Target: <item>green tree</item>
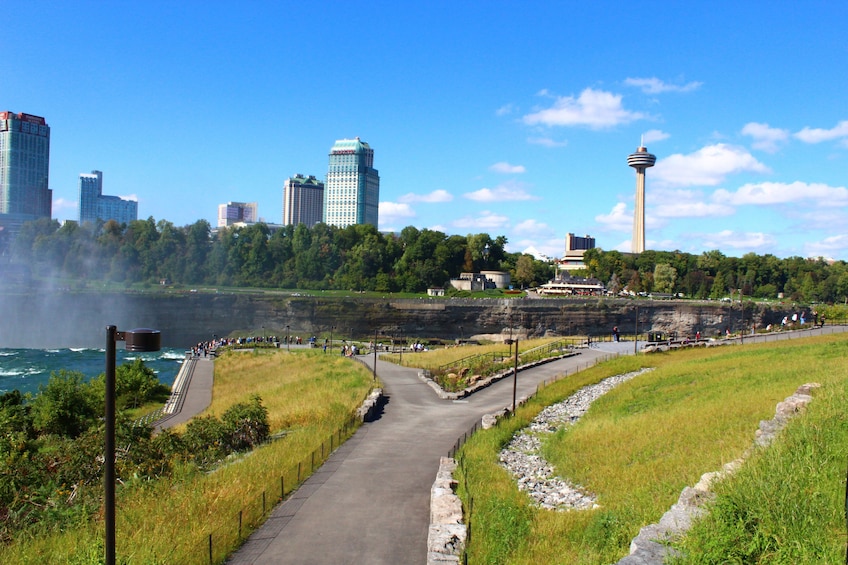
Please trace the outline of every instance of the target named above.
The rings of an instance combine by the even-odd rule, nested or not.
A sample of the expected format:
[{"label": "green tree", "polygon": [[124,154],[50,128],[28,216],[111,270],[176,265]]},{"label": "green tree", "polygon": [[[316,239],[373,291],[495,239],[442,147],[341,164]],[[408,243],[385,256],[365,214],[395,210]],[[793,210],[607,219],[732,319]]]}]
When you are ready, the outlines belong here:
[{"label": "green tree", "polygon": [[727,295],[727,286],[724,275],[720,270],[714,278],[712,286],[710,292],[710,298],[715,299],[721,299]]},{"label": "green tree", "polygon": [[94,389],[84,382],[84,375],[78,372],[62,370],[52,373],[47,384],[39,386],[39,392],[30,404],[34,428],[41,433],[58,435],[73,438],[78,436],[95,423],[101,412],[101,404]]},{"label": "green tree", "polygon": [[663,263],[655,265],[654,274],[654,290],[661,293],[673,293],[677,277],[677,270],[669,264]]}]

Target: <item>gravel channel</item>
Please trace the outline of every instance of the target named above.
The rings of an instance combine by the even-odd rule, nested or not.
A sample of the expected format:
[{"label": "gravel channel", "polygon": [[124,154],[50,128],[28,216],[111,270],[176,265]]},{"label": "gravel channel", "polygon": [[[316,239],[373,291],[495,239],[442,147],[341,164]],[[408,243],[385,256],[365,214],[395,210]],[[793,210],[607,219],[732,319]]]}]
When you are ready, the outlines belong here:
[{"label": "gravel channel", "polygon": [[564,401],[545,408],[533,421],[529,426],[516,434],[511,441],[501,452],[499,457],[501,465],[511,472],[516,479],[519,490],[526,492],[539,507],[558,511],[589,509],[597,506],[595,497],[592,493],[586,492],[584,488],[556,475],[553,466],[545,460],[541,453],[541,446],[546,436],[573,424],[586,413],[592,402],[622,383],[653,369],[648,368],[638,371],[609,377],[593,385],[589,385],[580,389]]}]

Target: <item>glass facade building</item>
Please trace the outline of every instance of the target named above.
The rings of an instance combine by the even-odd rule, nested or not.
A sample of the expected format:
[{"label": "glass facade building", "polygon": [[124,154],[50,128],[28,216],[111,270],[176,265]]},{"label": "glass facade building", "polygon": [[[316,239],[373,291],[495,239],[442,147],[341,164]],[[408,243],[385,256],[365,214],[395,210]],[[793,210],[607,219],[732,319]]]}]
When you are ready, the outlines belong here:
[{"label": "glass facade building", "polygon": [[52,191],[48,187],[50,144],[50,129],[43,117],[3,110],[0,114],[0,225],[11,231],[17,231],[21,223],[41,218],[50,218],[52,214]]},{"label": "glass facade building", "polygon": [[290,225],[305,224],[308,228],[323,221],[323,209],[325,184],[313,176],[305,177],[299,174],[286,180],[284,184],[283,199],[283,225]]},{"label": "glass facade building", "polygon": [[227,202],[229,203],[219,205],[218,212],[218,227],[225,227],[240,223],[249,224],[257,222],[258,214],[258,204],[255,202],[251,203],[237,202]]},{"label": "glass facade building", "polygon": [[123,199],[117,196],[102,195],[102,172],[94,170],[89,174],[79,174],[79,224],[86,222],[95,223],[99,220],[104,221],[113,220],[120,224],[128,224],[133,221],[137,220],[137,202],[133,200]]},{"label": "glass facade building", "polygon": [[367,143],[363,142],[358,138],[352,139],[344,139],[336,141],[329,155],[329,165],[324,194],[324,222],[330,225],[345,227],[355,224],[371,224],[377,227],[378,223],[379,191],[379,175],[377,170],[373,168],[373,151]]}]

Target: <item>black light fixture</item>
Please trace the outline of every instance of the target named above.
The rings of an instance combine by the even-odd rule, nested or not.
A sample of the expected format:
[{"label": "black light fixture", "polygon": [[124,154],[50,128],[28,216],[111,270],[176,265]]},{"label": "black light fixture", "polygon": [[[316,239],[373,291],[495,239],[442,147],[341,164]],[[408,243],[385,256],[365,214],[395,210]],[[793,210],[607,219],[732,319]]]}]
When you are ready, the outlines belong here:
[{"label": "black light fixture", "polygon": [[115,450],[116,390],[116,342],[121,341],[125,342],[125,350],[133,352],[142,352],[157,351],[161,349],[161,335],[158,329],[137,329],[129,331],[118,331],[114,324],[106,327],[107,336],[106,351],[105,414],[104,480],[105,548],[105,565],[115,565]]}]

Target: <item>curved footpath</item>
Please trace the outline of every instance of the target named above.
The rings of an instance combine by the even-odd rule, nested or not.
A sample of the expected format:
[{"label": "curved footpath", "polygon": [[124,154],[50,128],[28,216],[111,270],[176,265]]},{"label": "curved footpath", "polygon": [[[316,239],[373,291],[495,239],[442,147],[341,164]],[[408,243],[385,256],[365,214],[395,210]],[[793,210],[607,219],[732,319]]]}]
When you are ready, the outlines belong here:
[{"label": "curved footpath", "polygon": [[[512,404],[512,378],[506,378],[464,399],[455,401],[439,399],[431,388],[418,378],[418,371],[377,360],[377,371],[388,401],[377,420],[366,423],[345,443],[289,498],[278,506],[267,520],[228,561],[231,565],[258,564],[420,564],[426,562],[430,490],[439,467],[440,457],[447,455],[460,435],[468,431],[485,414],[494,412]],[[600,349],[582,349],[582,354],[518,372],[518,397],[532,395],[539,383],[590,364],[614,351]],[[627,344],[604,344],[610,347]]]}]

